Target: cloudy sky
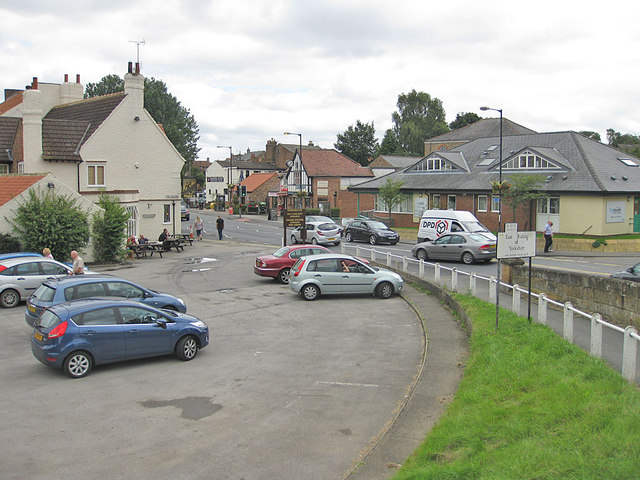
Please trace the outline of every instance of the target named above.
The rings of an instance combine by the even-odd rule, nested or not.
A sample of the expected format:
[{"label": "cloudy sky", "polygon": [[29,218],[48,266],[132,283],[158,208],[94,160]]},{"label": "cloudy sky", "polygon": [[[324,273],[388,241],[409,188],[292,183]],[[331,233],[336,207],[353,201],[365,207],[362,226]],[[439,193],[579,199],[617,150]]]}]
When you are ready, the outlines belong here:
[{"label": "cloudy sky", "polygon": [[640,3],[635,1],[543,0],[535,2],[491,1],[359,0],[182,0],[55,0],[22,0],[18,2],[0,2],[0,88],[23,88],[36,76],[42,82],[61,82],[66,72],[73,78],[80,73],[82,83],[97,82],[107,74],[126,74],[127,62],[136,60],[136,40],[146,40],[139,50],[143,75],[165,81],[169,90],[194,116],[200,128],[200,158],[220,159],[228,156],[228,150],[215,148],[219,145],[232,146],[234,151],[262,150],[270,137],[285,143],[298,143],[298,137],[284,136],[285,131],[302,132],[305,145],[309,141],[331,149],[338,134],[357,121],[374,122],[379,140],[390,126],[398,95],[416,89],[441,99],[450,123],[458,112],[493,113],[478,111],[482,104],[503,109],[504,116],[536,131],[591,130],[599,132],[604,142],[607,127],[623,133],[640,134]]}]

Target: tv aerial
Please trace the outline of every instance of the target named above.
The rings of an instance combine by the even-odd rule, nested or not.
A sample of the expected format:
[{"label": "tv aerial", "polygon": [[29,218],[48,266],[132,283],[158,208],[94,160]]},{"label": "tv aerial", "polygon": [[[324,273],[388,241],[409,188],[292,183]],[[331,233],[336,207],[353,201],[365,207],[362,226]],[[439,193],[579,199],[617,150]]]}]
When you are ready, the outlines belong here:
[{"label": "tv aerial", "polygon": [[129,43],[134,43],[136,44],[137,58],[136,63],[139,64],[140,64],[140,54],[139,56],[140,49],[140,45],[145,45],[146,41],[143,39],[139,41],[135,40],[133,41],[129,41]]}]

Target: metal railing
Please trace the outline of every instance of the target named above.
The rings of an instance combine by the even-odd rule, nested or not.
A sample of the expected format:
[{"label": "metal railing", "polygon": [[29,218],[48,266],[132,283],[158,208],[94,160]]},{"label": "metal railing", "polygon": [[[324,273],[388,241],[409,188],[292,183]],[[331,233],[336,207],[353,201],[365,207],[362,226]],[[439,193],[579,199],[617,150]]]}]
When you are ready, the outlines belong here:
[{"label": "metal railing", "polygon": [[[636,327],[630,325],[624,328],[605,321],[598,313],[590,314],[579,310],[573,306],[571,302],[558,302],[549,298],[543,293],[532,293],[516,284],[513,285],[500,281],[500,293],[511,296],[511,310],[520,316],[522,305],[522,293],[532,300],[537,311],[534,320],[553,329],[566,340],[579,346],[587,351],[593,356],[604,360],[620,371],[625,379],[640,383],[637,370],[640,336]],[[343,241],[340,251],[355,250],[355,256],[370,258],[372,262],[383,263],[390,267],[416,276],[423,280],[431,279],[440,286],[453,292],[467,293],[492,303],[496,301],[497,278],[493,276],[488,277],[459,270],[455,267],[450,268],[437,263],[428,262],[386,252],[377,251],[373,248],[357,245],[346,245]],[[581,342],[576,337],[576,329],[583,333]],[[580,320],[580,325],[576,325],[576,318]],[[553,315],[554,322],[550,321]]]}]

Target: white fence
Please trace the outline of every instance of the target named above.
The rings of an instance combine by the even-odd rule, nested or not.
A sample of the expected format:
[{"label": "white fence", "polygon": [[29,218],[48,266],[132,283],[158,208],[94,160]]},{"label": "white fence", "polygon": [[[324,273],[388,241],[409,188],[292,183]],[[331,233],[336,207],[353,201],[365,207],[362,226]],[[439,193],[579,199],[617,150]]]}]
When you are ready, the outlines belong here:
[{"label": "white fence", "polygon": [[[550,311],[556,316],[561,316],[560,332],[567,341],[578,344],[596,358],[602,358],[620,370],[624,378],[630,381],[636,381],[640,336],[636,328],[630,325],[625,328],[604,321],[599,313],[591,314],[575,309],[570,302],[560,303],[548,298],[544,293],[536,294],[515,285],[500,282],[501,293],[511,294],[511,310],[520,315],[523,294],[530,295],[536,306],[537,311],[536,322],[549,326]],[[349,250],[355,250],[354,256],[364,257],[368,255],[372,262],[384,263],[388,266],[416,276],[421,279],[430,280],[455,292],[465,293],[470,292],[473,296],[496,303],[497,277],[487,277],[459,270],[455,267],[449,268],[436,263],[427,262],[358,245],[346,245],[343,241],[341,249],[344,254]],[[575,335],[574,315],[587,322],[585,334],[589,340],[587,344],[576,342]],[[450,285],[445,284],[444,275],[449,279]]]}]

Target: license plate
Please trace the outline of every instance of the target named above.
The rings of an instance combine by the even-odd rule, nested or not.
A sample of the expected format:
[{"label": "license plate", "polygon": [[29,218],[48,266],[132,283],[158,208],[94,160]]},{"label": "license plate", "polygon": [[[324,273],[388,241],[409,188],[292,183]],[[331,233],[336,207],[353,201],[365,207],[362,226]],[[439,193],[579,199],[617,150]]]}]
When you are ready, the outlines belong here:
[{"label": "license plate", "polygon": [[36,331],[34,334],[34,336],[38,341],[42,341],[43,337],[44,336],[40,333]]},{"label": "license plate", "polygon": [[332,238],[327,238],[328,241],[335,241],[335,237],[330,237]]},{"label": "license plate", "polygon": [[35,306],[34,306],[30,304],[27,307],[30,312],[35,313],[36,311],[36,310]]}]

